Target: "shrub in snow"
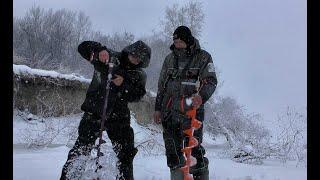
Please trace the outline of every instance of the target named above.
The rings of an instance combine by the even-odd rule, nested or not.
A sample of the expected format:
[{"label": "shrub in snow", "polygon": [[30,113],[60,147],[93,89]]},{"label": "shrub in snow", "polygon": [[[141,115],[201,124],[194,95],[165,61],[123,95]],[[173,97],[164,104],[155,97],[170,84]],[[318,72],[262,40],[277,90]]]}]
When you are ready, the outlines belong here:
[{"label": "shrub in snow", "polygon": [[133,113],[131,113],[131,126],[133,127],[135,135],[135,145],[138,149],[138,155],[148,156],[153,155],[158,155],[163,154],[164,151],[165,153],[164,145],[162,139],[162,131],[159,127],[159,125],[150,124],[143,126],[139,125],[136,120]]},{"label": "shrub in snow", "polygon": [[276,142],[272,145],[276,151],[275,156],[282,160],[284,163],[289,160],[297,160],[297,166],[301,164],[306,166],[307,158],[307,119],[306,112],[300,112],[294,108],[287,107],[286,111],[285,111],[278,116],[278,123],[279,127],[278,132],[275,136]]},{"label": "shrub in snow", "polygon": [[83,102],[85,96],[85,92],[89,84],[90,80],[79,77],[74,75],[66,74],[61,74],[54,71],[49,71],[38,69],[31,69],[30,67],[23,65],[17,65],[13,64],[13,71],[14,69],[13,80],[14,84],[13,89],[14,90],[13,95],[14,108],[17,108],[21,110],[28,109],[32,113],[37,115],[46,117],[55,116],[59,116],[76,113],[80,113],[80,106]]},{"label": "shrub in snow", "polygon": [[22,118],[20,119],[22,119],[32,124],[34,124],[38,122],[44,122],[44,119],[43,118],[38,116],[31,113],[30,113],[28,109],[23,110],[25,111],[20,111],[18,110],[16,111],[18,116]]},{"label": "shrub in snow", "polygon": [[17,111],[17,116],[26,121],[26,127],[20,131],[18,135],[22,142],[26,143],[28,148],[39,148],[46,147],[51,144],[59,138],[66,137],[68,140],[68,142],[73,144],[75,140],[75,136],[77,136],[77,123],[72,122],[67,120],[64,120],[60,118],[57,119],[53,118],[45,118],[38,116],[32,114],[27,112]]},{"label": "shrub in snow", "polygon": [[306,125],[307,119],[304,113],[299,113],[296,109],[288,107],[284,113],[280,114],[278,120],[278,124],[275,124],[275,128],[279,125],[278,130],[273,139],[271,137],[268,132],[260,128],[255,123],[248,121],[246,125],[241,128],[239,132],[235,131],[230,131],[234,141],[233,142],[232,147],[228,153],[231,158],[236,162],[251,163],[256,163],[261,164],[263,159],[275,159],[279,160],[284,163],[288,161],[296,161],[296,166],[302,165],[306,166],[307,162],[307,140]]},{"label": "shrub in snow", "polygon": [[257,153],[254,148],[250,145],[245,145],[235,148],[233,148],[232,151],[231,150],[233,156],[230,158],[236,162],[242,163],[255,164],[263,164],[262,159],[264,159],[266,158],[262,156]]},{"label": "shrub in snow", "polygon": [[262,120],[259,114],[248,114],[236,101],[236,100],[230,97],[217,97],[214,102],[212,98],[208,103],[209,105],[206,111],[206,120],[204,124],[205,131],[212,137],[219,135],[224,135],[229,144],[230,149],[227,150],[226,155],[232,159],[238,162],[249,163],[261,163],[261,159],[265,159],[267,156],[264,155],[265,147],[269,141],[270,137],[269,131],[260,124]]}]

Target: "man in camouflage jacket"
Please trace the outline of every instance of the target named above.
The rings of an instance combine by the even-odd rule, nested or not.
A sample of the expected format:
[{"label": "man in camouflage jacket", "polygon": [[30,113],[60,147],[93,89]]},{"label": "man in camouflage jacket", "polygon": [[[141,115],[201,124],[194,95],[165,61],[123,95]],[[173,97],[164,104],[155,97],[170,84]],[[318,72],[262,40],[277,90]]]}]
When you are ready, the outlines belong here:
[{"label": "man in camouflage jacket", "polygon": [[118,158],[118,164],[119,174],[117,179],[126,180],[133,180],[133,159],[137,152],[137,148],[134,147],[134,134],[133,130],[130,126],[130,112],[128,106],[128,102],[137,102],[145,95],[146,75],[142,68],[146,68],[149,63],[151,55],[151,49],[142,41],[138,41],[126,47],[120,52],[116,52],[111,50],[97,42],[91,41],[84,41],[78,47],[78,51],[84,59],[88,60],[94,67],[94,72],[92,80],[87,92],[85,100],[81,107],[84,113],[78,128],[78,137],[73,148],[69,151],[67,160],[62,170],[61,180],[68,179],[79,179],[84,169],[83,165],[79,167],[75,167],[80,156],[88,156],[93,148],[99,135],[102,111],[105,100],[107,76],[108,74],[108,67],[107,62],[111,61],[117,62],[112,72],[113,76],[110,86],[110,90],[108,99],[107,120],[105,123],[105,129],[112,143],[115,152]]},{"label": "man in camouflage jacket", "polygon": [[[183,129],[190,127],[190,119],[184,114],[193,107],[197,108],[196,118],[203,123],[204,117],[204,105],[214,92],[217,84],[217,80],[212,59],[210,54],[201,48],[197,39],[193,37],[189,28],[185,26],[180,26],[175,31],[173,35],[173,44],[169,47],[172,51],[165,59],[161,71],[158,84],[158,89],[155,106],[154,119],[156,123],[162,123],[163,129],[163,136],[165,144],[167,160],[167,164],[170,169],[172,180],[183,180],[183,173],[179,168],[184,166],[185,162],[182,151],[184,137]],[[194,131],[194,136],[199,141],[199,145],[192,149],[192,156],[197,159],[197,164],[191,167],[190,173],[192,173],[195,180],[209,180],[208,160],[205,156],[205,150],[201,145],[203,134],[203,125],[201,128]]]}]

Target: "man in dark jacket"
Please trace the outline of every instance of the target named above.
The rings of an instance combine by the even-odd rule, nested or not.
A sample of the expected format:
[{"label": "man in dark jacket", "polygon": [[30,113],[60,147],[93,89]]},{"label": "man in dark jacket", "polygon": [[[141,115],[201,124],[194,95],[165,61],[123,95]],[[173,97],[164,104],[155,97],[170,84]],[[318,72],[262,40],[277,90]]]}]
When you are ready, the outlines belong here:
[{"label": "man in dark jacket", "polygon": [[110,61],[116,62],[116,66],[113,69],[113,77],[110,86],[110,90],[108,99],[107,118],[105,125],[105,129],[112,143],[115,152],[118,158],[118,168],[120,173],[117,179],[129,180],[133,180],[133,160],[138,150],[134,146],[134,134],[133,130],[130,126],[130,112],[128,106],[128,102],[137,102],[145,95],[146,75],[142,68],[146,68],[149,63],[151,55],[151,49],[142,41],[138,41],[126,47],[120,52],[116,52],[109,49],[97,42],[91,41],[84,41],[78,47],[78,51],[82,57],[89,61],[94,67],[94,72],[92,80],[87,92],[85,100],[81,107],[84,113],[79,125],[78,130],[79,135],[73,147],[68,154],[68,158],[62,170],[61,179],[77,179],[85,168],[74,170],[73,163],[77,163],[77,159],[81,156],[88,156],[93,148],[99,135],[102,111],[105,100],[107,76],[108,74],[108,67],[107,63]]},{"label": "man in dark jacket", "polygon": [[[204,104],[211,96],[214,92],[217,84],[217,80],[212,59],[210,54],[201,48],[197,39],[193,37],[189,28],[185,26],[180,26],[174,31],[173,38],[174,43],[169,48],[173,51],[167,55],[163,64],[158,83],[158,89],[155,106],[154,119],[156,123],[162,123],[163,129],[163,136],[165,144],[167,160],[167,164],[170,169],[172,180],[183,180],[183,174],[180,168],[185,165],[185,159],[181,151],[185,137],[183,130],[190,128],[190,120],[185,113],[193,107],[197,108],[196,118],[203,123],[204,117]],[[197,159],[197,164],[190,168],[190,172],[193,176],[195,180],[209,180],[208,160],[205,156],[205,149],[201,146],[203,135],[203,125],[199,129],[194,131],[194,137],[199,141],[199,145],[192,149],[192,156]]]}]

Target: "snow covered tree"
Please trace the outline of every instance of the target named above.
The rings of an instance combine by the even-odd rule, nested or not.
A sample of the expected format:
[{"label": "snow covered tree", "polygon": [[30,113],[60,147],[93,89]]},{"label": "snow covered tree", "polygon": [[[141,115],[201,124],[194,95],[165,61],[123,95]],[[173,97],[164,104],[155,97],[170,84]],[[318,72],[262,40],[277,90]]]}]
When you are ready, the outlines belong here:
[{"label": "snow covered tree", "polygon": [[213,138],[219,135],[225,136],[228,143],[230,147],[229,157],[238,162],[248,162],[261,163],[261,160],[267,158],[267,157],[264,153],[266,145],[268,147],[270,139],[270,133],[268,129],[261,125],[262,119],[260,115],[253,113],[251,114],[246,111],[243,106],[240,106],[237,101],[233,98],[229,97],[225,97],[217,96],[214,102],[214,99],[209,100],[209,106],[207,109],[207,115],[206,119],[205,129]]},{"label": "snow covered tree", "polygon": [[161,36],[160,32],[153,32],[152,36],[144,37],[144,41],[149,45],[152,50],[151,56],[151,60],[148,68],[146,68],[146,72],[148,77],[147,83],[147,87],[148,89],[154,91],[152,92],[156,92],[158,87],[158,81],[163,62],[164,62],[165,57],[170,53],[170,49],[169,48],[171,41],[167,40]]},{"label": "snow covered tree", "polygon": [[276,143],[273,144],[273,148],[275,152],[274,155],[275,156],[282,160],[283,163],[289,160],[297,160],[297,165],[302,164],[306,165],[307,157],[307,119],[306,112],[302,111],[298,111],[298,110],[292,107],[287,107],[285,111],[278,115],[278,127],[274,127],[278,129],[278,130],[275,136]]},{"label": "snow covered tree", "polygon": [[89,66],[87,61],[83,61],[77,50],[78,45],[85,40],[94,40],[100,42],[105,45],[114,50],[119,51],[126,46],[133,42],[135,37],[132,33],[127,32],[121,33],[117,33],[110,35],[105,35],[92,29],[92,24],[89,17],[82,11],[76,12],[65,9],[55,10],[50,9],[46,10],[37,6],[33,6],[26,14],[24,17],[20,18],[15,17],[13,20],[13,48],[16,55],[27,60],[28,61],[20,62],[31,67],[35,68],[55,70],[62,73],[71,73],[80,74],[86,77],[90,77],[93,71],[93,67]]},{"label": "snow covered tree", "polygon": [[38,60],[44,58],[45,54],[44,52],[40,51],[42,49],[43,43],[45,40],[44,11],[39,7],[33,6],[27,13],[24,18],[14,18],[13,27],[13,46],[17,54],[27,58],[31,67],[36,67],[39,61]]},{"label": "snow covered tree", "polygon": [[189,1],[188,3],[182,6],[177,5],[179,4],[174,4],[173,6],[169,7],[166,8],[165,14],[165,18],[162,22],[164,35],[169,39],[171,39],[173,33],[176,28],[181,25],[184,25],[189,27],[194,37],[200,38],[205,16],[203,12],[202,5],[202,3],[198,1]]},{"label": "snow covered tree", "polygon": [[160,31],[153,31],[153,34],[143,38],[150,46],[152,50],[152,55],[149,67],[145,70],[148,76],[147,87],[156,93],[158,84],[157,84],[162,65],[165,58],[170,52],[169,48],[172,43],[172,35],[174,31],[177,27],[181,25],[185,25],[189,27],[195,37],[199,38],[202,30],[204,17],[205,16],[202,10],[202,6],[201,2],[195,1],[190,1],[184,5],[180,6],[177,3],[171,6],[167,6],[165,12],[164,19],[160,21],[161,29]]},{"label": "snow covered tree", "polygon": [[75,41],[73,34],[75,30],[73,26],[75,22],[75,14],[77,13],[64,9],[54,11],[51,9],[47,11],[39,7],[33,6],[26,14],[23,18],[15,18],[14,23],[13,46],[17,55],[27,58],[29,61],[29,66],[33,68],[53,69],[57,69],[61,63],[63,63],[68,56],[68,52],[74,51],[74,48],[70,44]]},{"label": "snow covered tree", "polygon": [[132,33],[128,32],[117,32],[113,34],[109,35],[106,35],[102,33],[99,31],[93,31],[91,35],[91,40],[93,40],[99,42],[116,51],[120,51],[125,47],[129,45],[134,42],[135,37]]}]

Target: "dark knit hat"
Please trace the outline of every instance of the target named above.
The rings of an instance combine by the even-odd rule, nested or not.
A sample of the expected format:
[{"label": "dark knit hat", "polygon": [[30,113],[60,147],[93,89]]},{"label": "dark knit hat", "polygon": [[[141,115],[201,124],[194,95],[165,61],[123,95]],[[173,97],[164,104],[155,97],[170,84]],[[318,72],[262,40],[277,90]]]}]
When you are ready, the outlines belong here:
[{"label": "dark knit hat", "polygon": [[124,52],[127,54],[130,54],[139,58],[140,60],[140,67],[145,68],[149,65],[151,56],[151,49],[147,44],[140,40],[139,40],[134,43],[124,48],[123,51]]},{"label": "dark knit hat", "polygon": [[191,32],[189,28],[185,26],[180,26],[177,28],[176,29],[173,34],[173,40],[175,39],[179,39],[183,41],[188,45],[186,46],[191,46],[194,42],[194,37],[193,37]]},{"label": "dark knit hat", "polygon": [[109,51],[106,46],[100,45],[102,46],[97,47],[97,51],[98,53],[104,50],[108,51],[109,53]]}]

